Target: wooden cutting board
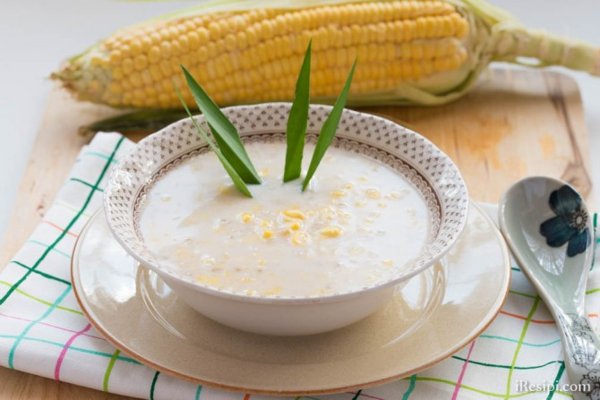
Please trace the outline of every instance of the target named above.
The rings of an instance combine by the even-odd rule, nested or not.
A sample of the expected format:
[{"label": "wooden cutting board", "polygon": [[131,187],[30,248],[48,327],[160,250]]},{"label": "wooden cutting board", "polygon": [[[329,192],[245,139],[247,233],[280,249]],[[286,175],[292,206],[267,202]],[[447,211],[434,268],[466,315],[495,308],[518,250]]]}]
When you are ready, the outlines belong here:
[{"label": "wooden cutting board", "polygon": [[[502,192],[515,180],[528,175],[546,175],[561,178],[573,184],[586,196],[591,193],[591,182],[588,167],[589,163],[588,142],[580,93],[574,80],[560,73],[532,70],[493,69],[482,77],[477,88],[464,98],[452,104],[438,107],[372,107],[362,109],[400,122],[428,137],[456,162],[464,175],[472,198],[479,201],[497,202]],[[115,113],[109,108],[75,102],[63,91],[57,88],[51,92],[29,163],[16,196],[16,207],[13,212],[0,249],[0,266],[4,266],[30,234],[49,206],[83,145],[90,141],[90,137],[78,136],[77,131],[80,126]],[[6,369],[0,367],[0,397],[15,399],[64,399],[77,398],[96,399],[123,398]]]}]

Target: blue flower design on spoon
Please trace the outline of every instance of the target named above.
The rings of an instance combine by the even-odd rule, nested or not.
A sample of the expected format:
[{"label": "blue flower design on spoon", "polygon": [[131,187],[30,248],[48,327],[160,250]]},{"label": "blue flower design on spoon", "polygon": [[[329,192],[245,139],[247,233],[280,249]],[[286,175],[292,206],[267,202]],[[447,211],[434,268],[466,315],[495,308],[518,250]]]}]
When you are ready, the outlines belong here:
[{"label": "blue flower design on spoon", "polygon": [[591,242],[591,238],[589,230],[587,227],[588,215],[586,211],[583,207],[581,197],[569,186],[565,185],[550,193],[549,204],[556,216],[544,221],[540,226],[540,232],[546,239],[546,243],[552,247],[560,247],[567,243],[567,257],[573,257],[584,252]]}]

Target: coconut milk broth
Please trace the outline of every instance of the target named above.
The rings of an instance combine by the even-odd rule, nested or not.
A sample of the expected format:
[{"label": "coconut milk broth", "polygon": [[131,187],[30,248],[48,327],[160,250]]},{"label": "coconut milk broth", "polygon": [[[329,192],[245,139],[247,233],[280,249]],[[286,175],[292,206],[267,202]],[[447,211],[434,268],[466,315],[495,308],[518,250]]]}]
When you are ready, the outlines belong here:
[{"label": "coconut milk broth", "polygon": [[[306,191],[301,192],[301,179],[283,184],[282,179],[285,154],[285,143],[247,143],[246,148],[263,180],[261,185],[248,185],[254,198],[246,198],[238,192],[214,154],[210,153],[200,154],[173,167],[149,189],[144,200],[139,225],[143,238],[162,266],[187,275],[199,283],[231,292],[255,296],[308,297],[352,291],[387,280],[400,269],[405,268],[419,255],[427,239],[429,214],[424,199],[415,187],[390,167],[365,156],[331,147],[328,151]],[[308,166],[313,147],[307,143],[305,150],[304,167]]]}]

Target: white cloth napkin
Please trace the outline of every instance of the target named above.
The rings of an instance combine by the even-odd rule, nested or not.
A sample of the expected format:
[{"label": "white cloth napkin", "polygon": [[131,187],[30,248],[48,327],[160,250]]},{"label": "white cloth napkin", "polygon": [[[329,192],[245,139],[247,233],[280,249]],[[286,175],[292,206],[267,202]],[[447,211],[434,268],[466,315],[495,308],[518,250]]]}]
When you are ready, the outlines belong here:
[{"label": "white cloth napkin", "polygon": [[[94,330],[79,309],[69,282],[70,257],[77,236],[91,214],[101,206],[102,192],[110,167],[134,145],[117,133],[100,133],[83,149],[55,201],[29,239],[0,274],[0,362],[2,366],[109,392],[150,399],[241,399],[266,399],[271,397],[231,393],[199,386],[164,375],[142,365],[114,348]],[[571,396],[563,385],[567,383],[558,332],[549,313],[516,264],[513,269],[511,292],[499,316],[483,334],[452,357],[430,369],[396,382],[354,393],[305,397],[300,399],[360,399],[369,400],[514,398],[526,395],[527,399],[567,398]],[[600,308],[600,274],[592,270],[586,301],[592,324],[596,325]],[[519,381],[548,386],[527,394],[526,388],[518,386]],[[487,208],[495,218],[494,206]]]}]

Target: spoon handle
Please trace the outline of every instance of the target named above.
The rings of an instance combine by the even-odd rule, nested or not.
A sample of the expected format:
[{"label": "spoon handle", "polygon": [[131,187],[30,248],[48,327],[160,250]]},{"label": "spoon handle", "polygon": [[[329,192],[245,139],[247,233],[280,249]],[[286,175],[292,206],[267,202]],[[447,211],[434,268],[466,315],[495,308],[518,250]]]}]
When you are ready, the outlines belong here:
[{"label": "spoon handle", "polygon": [[566,313],[558,312],[558,324],[562,332],[565,355],[565,365],[571,384],[580,384],[580,392],[573,392],[574,399],[596,399],[600,392],[598,388],[600,387],[600,341],[591,326],[587,317],[574,313]]}]

